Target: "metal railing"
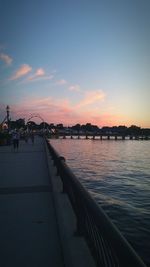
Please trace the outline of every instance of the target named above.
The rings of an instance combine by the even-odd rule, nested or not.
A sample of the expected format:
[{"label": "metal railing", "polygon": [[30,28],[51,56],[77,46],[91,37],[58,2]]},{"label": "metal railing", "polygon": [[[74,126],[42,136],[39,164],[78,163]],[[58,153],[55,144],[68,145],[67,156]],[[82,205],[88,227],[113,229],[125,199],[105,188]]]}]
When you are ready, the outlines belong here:
[{"label": "metal railing", "polygon": [[67,165],[64,158],[60,156],[56,150],[51,145],[48,140],[46,140],[48,148],[58,172],[58,173],[61,178],[63,186],[63,191],[68,195],[77,219],[77,234],[83,235],[89,247],[97,266],[102,267],[142,267],[146,266],[140,258],[119,231],[110,220],[105,213],[91,196],[78,180],[71,170]]}]

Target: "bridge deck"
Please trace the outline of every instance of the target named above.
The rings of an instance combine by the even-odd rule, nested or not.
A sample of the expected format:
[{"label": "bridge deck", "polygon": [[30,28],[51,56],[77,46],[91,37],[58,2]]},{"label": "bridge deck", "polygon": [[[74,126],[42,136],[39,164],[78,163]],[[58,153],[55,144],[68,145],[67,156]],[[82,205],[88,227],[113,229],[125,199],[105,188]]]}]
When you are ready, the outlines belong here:
[{"label": "bridge deck", "polygon": [[0,225],[0,256],[0,265],[6,267],[10,266],[35,267],[41,266],[46,267],[51,266],[56,267],[63,266],[63,260],[54,208],[52,196],[52,188],[50,182],[43,143],[43,139],[36,137],[34,146],[31,142],[27,143],[21,140],[18,152],[14,152],[12,147],[0,147],[0,212],[1,216]]}]

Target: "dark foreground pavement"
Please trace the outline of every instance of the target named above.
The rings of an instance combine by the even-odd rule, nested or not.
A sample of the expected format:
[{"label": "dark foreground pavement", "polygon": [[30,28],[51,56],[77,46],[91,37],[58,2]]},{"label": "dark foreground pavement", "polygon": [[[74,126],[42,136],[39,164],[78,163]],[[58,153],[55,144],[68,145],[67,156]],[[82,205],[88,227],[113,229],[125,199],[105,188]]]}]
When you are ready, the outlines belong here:
[{"label": "dark foreground pavement", "polygon": [[18,152],[14,152],[12,147],[0,147],[0,267],[36,267],[40,266],[45,267],[59,267],[64,266],[58,231],[57,222],[53,203],[52,192],[52,188],[50,182],[45,152],[42,138],[36,136],[34,145],[30,142],[27,144],[21,140]]}]

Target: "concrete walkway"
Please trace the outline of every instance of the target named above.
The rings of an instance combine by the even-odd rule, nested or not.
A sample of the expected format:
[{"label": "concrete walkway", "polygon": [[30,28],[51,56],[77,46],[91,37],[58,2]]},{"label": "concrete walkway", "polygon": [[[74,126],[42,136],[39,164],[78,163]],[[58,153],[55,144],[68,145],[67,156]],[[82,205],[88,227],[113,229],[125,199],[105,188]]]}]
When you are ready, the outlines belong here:
[{"label": "concrete walkway", "polygon": [[36,267],[40,266],[45,267],[60,267],[64,266],[59,236],[52,195],[52,189],[49,177],[45,151],[44,150],[43,139],[39,137],[36,137],[34,146],[30,141],[28,144],[21,140],[18,152],[14,152],[12,146],[4,147],[0,147],[0,230],[0,266],[5,267]]}]

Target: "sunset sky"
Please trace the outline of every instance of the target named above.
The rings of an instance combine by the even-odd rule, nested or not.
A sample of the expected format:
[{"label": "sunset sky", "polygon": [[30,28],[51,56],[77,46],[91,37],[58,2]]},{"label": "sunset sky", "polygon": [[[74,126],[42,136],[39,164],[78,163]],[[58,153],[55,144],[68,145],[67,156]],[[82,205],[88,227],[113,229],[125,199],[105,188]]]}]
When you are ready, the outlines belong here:
[{"label": "sunset sky", "polygon": [[6,104],[10,106],[12,120],[23,118],[28,119],[31,114],[38,114],[49,123],[62,123],[66,126],[78,123],[84,124],[88,122],[100,126],[124,125],[129,126],[133,124],[143,127],[150,127],[150,0],[25,0],[0,0],[0,123],[5,115]]}]

